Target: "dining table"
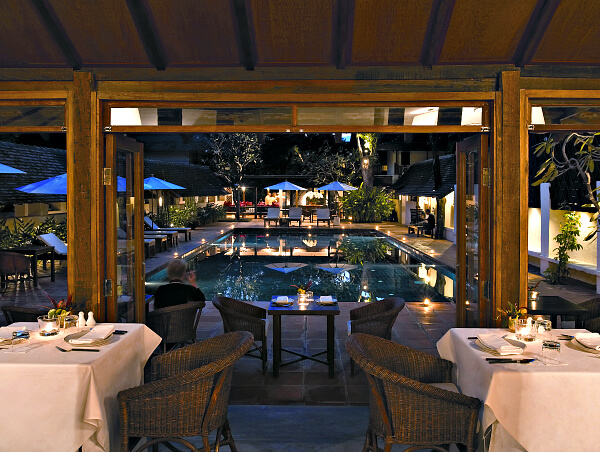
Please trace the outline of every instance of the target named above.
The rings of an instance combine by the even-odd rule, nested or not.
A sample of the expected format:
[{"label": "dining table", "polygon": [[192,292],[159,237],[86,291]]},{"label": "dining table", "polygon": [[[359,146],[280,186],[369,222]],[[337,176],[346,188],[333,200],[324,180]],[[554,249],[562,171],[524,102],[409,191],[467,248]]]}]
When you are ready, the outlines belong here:
[{"label": "dining table", "polygon": [[[37,323],[24,322],[11,324],[10,327],[24,327],[30,331],[30,338],[16,345],[0,345],[0,385],[2,392],[3,415],[0,424],[0,450],[13,451],[47,450],[73,452],[79,449],[83,451],[114,451],[120,449],[119,409],[116,395],[119,391],[142,384],[146,362],[161,341],[160,337],[143,324],[114,323],[115,333],[95,348],[72,345],[66,337],[84,330],[74,327],[60,330],[59,335],[43,337],[39,334]],[[56,346],[70,351],[62,352]],[[71,350],[82,347],[81,351]]]},{"label": "dining table", "polygon": [[[480,416],[481,450],[500,452],[522,451],[535,452],[574,451],[597,451],[600,443],[600,431],[597,414],[600,403],[600,392],[596,390],[600,384],[600,351],[584,348],[573,339],[562,340],[563,335],[573,335],[587,330],[575,329],[555,329],[544,333],[544,339],[557,340],[561,344],[559,362],[551,361],[541,355],[542,337],[530,342],[515,341],[515,335],[503,329],[452,328],[437,343],[439,356],[454,363],[454,381],[461,393],[482,400],[483,406]],[[480,346],[476,338],[482,333],[492,333],[524,348],[522,354],[501,356],[510,359],[525,359],[526,363],[491,363],[485,358],[495,357]]]},{"label": "dining table", "polygon": [[38,260],[43,259],[44,261],[44,270],[45,268],[45,261],[47,258],[50,262],[50,276],[51,282],[55,282],[55,262],[54,247],[46,245],[24,245],[22,246],[3,249],[0,249],[0,252],[13,252],[25,255],[31,257],[31,269],[33,284],[34,287],[38,287],[38,271],[37,264]]}]

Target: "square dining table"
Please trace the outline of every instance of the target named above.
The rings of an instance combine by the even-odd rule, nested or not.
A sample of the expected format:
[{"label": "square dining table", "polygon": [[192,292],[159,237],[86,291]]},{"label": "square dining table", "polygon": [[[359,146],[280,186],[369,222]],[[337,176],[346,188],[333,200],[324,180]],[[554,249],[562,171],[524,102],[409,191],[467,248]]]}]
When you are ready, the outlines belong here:
[{"label": "square dining table", "polygon": [[[339,307],[334,297],[334,303],[329,305],[319,305],[316,300],[310,300],[309,305],[299,306],[296,295],[288,298],[293,302],[290,306],[277,306],[274,302],[278,299],[274,295],[268,309],[268,314],[273,316],[273,375],[276,379],[279,375],[279,367],[301,360],[307,359],[328,365],[328,374],[329,378],[334,378],[334,364],[335,334],[334,317],[340,314]],[[290,315],[326,316],[327,320],[327,350],[311,355],[306,355],[290,350],[284,349],[281,344],[282,317]],[[281,352],[285,351],[300,357],[292,362],[282,363]],[[326,362],[316,357],[320,355],[326,353]]]},{"label": "square dining table", "polygon": [[589,314],[589,310],[577,304],[558,296],[541,296],[534,300],[528,300],[527,311],[530,315],[549,315],[553,326],[557,327],[558,325],[557,321],[560,314],[562,322],[564,315],[574,316],[576,319],[575,324],[575,328],[583,328],[583,316]]},{"label": "square dining table", "polygon": [[[561,340],[560,365],[545,364],[540,360],[542,340],[526,342],[523,354],[503,357],[536,358],[533,362],[526,364],[490,364],[486,360],[491,354],[481,349],[473,338],[482,333],[494,333],[501,337],[509,333],[505,329],[492,329],[455,328],[448,331],[436,344],[441,357],[454,363],[455,383],[463,394],[478,398],[483,402],[480,431],[485,433],[486,450],[497,452],[526,451],[531,452],[586,451],[600,450],[600,426],[597,415],[600,404],[600,355],[589,350],[585,351],[573,341]],[[572,335],[586,330],[564,329],[551,331],[546,338],[558,339],[562,333]],[[509,334],[507,339],[515,335]]]},{"label": "square dining table", "polygon": [[36,323],[22,322],[10,326],[25,326],[31,330],[30,339],[13,347],[0,348],[0,385],[2,392],[3,415],[0,424],[0,450],[13,451],[37,451],[44,450],[74,452],[81,447],[83,451],[119,451],[120,432],[118,403],[116,398],[118,391],[143,384],[144,365],[161,341],[160,337],[143,324],[115,324],[115,328],[127,333],[112,336],[106,345],[96,347],[98,352],[77,351],[63,352],[56,349],[57,345],[65,349],[72,348],[64,337],[80,330],[73,328],[62,330],[58,336],[40,337]]}]

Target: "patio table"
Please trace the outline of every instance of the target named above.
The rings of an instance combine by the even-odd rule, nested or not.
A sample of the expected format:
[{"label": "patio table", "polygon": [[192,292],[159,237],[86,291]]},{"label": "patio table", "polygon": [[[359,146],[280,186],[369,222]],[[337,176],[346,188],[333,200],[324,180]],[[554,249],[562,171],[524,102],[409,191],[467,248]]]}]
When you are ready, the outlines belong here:
[{"label": "patio table", "polygon": [[0,349],[0,384],[3,390],[2,401],[4,415],[0,424],[1,450],[47,450],[72,452],[82,447],[83,451],[109,451],[119,450],[120,433],[118,404],[116,396],[119,391],[142,384],[144,365],[153,351],[160,343],[161,338],[143,324],[115,324],[115,329],[126,330],[126,334],[112,336],[108,344],[97,348],[100,352],[62,352],[56,349],[56,344],[66,349],[71,348],[64,339],[67,334],[78,332],[77,327],[62,331],[57,337],[39,337],[37,323],[18,323],[10,326],[26,326],[32,330],[31,338],[21,345]]},{"label": "patio table", "polygon": [[583,316],[589,313],[589,310],[563,298],[558,296],[541,296],[536,300],[528,300],[527,312],[531,315],[549,315],[553,326],[558,327],[557,318],[560,314],[561,318],[561,322],[564,315],[576,316],[575,328],[583,328]]},{"label": "patio table", "polygon": [[40,259],[44,259],[47,254],[50,259],[50,278],[53,283],[55,280],[55,263],[54,248],[53,246],[39,245],[25,245],[27,246],[22,246],[4,249],[0,249],[0,251],[13,252],[29,256],[31,256],[31,269],[34,288],[38,286],[38,282],[37,261]]},{"label": "patio table", "polygon": [[[538,360],[528,364],[489,364],[484,358],[493,356],[481,350],[471,338],[483,333],[507,334],[507,330],[497,329],[461,329],[450,329],[436,344],[441,357],[454,363],[455,382],[463,394],[481,399],[484,404],[480,418],[483,427],[479,430],[488,433],[489,451],[505,452],[510,451],[548,452],[572,450],[597,450],[600,439],[600,431],[596,414],[600,401],[600,394],[596,389],[600,383],[600,360],[597,355],[583,351],[568,341],[561,341],[560,361],[567,364],[558,366],[545,365]],[[540,358],[541,340],[526,343],[526,348],[519,358]],[[583,330],[564,330],[552,330],[551,335],[555,340],[561,333],[570,334]]]},{"label": "patio table", "polygon": [[[273,316],[273,375],[276,379],[279,375],[279,367],[287,365],[299,361],[307,359],[324,364],[328,365],[328,374],[330,379],[334,377],[334,350],[335,346],[334,335],[335,331],[334,320],[334,316],[341,314],[337,302],[332,305],[318,305],[315,300],[311,300],[309,305],[303,306],[299,306],[297,302],[297,296],[288,297],[293,301],[292,306],[278,306],[273,302],[278,298],[274,295],[268,309],[268,314]],[[327,317],[327,350],[311,355],[307,355],[286,349],[281,346],[281,341],[282,317],[288,315],[314,315]],[[282,351],[293,354],[300,358],[289,362],[282,363],[281,354]],[[321,355],[326,353],[326,361],[316,358]]]}]

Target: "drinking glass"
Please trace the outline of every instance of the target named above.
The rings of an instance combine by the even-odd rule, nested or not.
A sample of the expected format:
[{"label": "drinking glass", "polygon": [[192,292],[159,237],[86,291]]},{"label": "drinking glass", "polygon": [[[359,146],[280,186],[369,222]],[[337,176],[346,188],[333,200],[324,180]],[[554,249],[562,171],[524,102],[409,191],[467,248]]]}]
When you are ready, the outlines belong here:
[{"label": "drinking glass", "polygon": [[560,362],[560,355],[561,347],[560,342],[556,341],[548,340],[544,340],[542,344],[542,358],[551,362],[556,363]]}]

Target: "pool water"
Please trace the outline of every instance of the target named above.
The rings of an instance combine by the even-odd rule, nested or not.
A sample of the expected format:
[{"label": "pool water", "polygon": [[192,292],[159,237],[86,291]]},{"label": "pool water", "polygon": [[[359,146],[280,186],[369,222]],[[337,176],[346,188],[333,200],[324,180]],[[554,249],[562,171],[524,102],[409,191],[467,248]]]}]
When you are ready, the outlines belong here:
[{"label": "pool water", "polygon": [[[231,234],[189,262],[190,269],[196,271],[198,285],[209,299],[219,295],[250,301],[269,301],[273,295],[294,295],[298,290],[292,286],[310,283],[314,295],[335,295],[340,302],[366,302],[393,296],[401,297],[408,302],[422,302],[426,297],[432,301],[453,301],[454,276],[448,269],[419,262],[398,244],[386,237],[363,234],[358,235],[336,234],[288,234],[282,235],[266,234]],[[353,244],[353,249],[368,249],[376,244],[384,244],[385,255],[382,260],[375,262],[349,262],[343,258],[357,252],[351,251],[342,252],[338,248],[344,240]],[[358,257],[366,256],[359,252]]]}]

